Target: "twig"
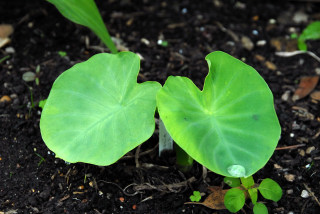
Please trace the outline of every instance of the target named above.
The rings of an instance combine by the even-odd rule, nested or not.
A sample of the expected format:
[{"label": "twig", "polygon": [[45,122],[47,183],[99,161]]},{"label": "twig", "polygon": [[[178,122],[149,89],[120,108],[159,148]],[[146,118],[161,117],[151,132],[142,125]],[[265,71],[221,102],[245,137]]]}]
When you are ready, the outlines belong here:
[{"label": "twig", "polygon": [[139,156],[141,145],[141,143],[137,148],[135,154],[135,160],[136,168],[139,168],[140,166],[139,160]]},{"label": "twig", "polygon": [[[139,155],[140,157],[151,153],[155,151],[158,147],[158,143],[154,148],[148,150],[140,153]],[[123,156],[121,159],[121,160],[125,160],[135,158],[135,155],[125,155],[127,156]]]},{"label": "twig", "polygon": [[282,147],[278,147],[274,150],[281,150],[294,149],[305,146],[307,144],[296,144],[298,145],[286,146]]},{"label": "twig", "polygon": [[220,22],[217,21],[215,22],[216,24],[220,29],[222,31],[226,33],[230,36],[232,37],[232,38],[235,42],[239,42],[239,38],[238,37],[234,32],[230,30],[225,28]]},{"label": "twig", "polygon": [[103,180],[101,180],[97,182],[102,182],[107,184],[111,184],[114,185],[119,188],[122,192],[124,194],[127,196],[134,196],[140,192],[135,192],[131,194],[126,192],[126,190],[129,186],[134,185],[136,184],[131,184],[125,188],[123,189],[117,184],[112,182],[108,182]]},{"label": "twig", "polygon": [[294,51],[292,52],[278,52],[274,53],[278,56],[283,57],[290,57],[300,54],[307,54],[314,58],[316,60],[320,63],[320,59],[317,55],[312,52],[308,51]]},{"label": "twig", "polygon": [[172,184],[154,185],[153,185],[149,183],[140,184],[132,185],[134,190],[138,192],[140,192],[144,190],[156,190],[164,192],[170,191],[168,192],[174,192],[176,193],[180,191],[175,189],[177,189],[187,186],[188,184],[193,182],[197,180],[196,179],[195,177],[192,177],[187,180],[182,182]]},{"label": "twig", "polygon": [[310,194],[317,203],[320,207],[320,203],[318,199],[308,186],[304,183],[303,183],[305,188],[307,189]]}]

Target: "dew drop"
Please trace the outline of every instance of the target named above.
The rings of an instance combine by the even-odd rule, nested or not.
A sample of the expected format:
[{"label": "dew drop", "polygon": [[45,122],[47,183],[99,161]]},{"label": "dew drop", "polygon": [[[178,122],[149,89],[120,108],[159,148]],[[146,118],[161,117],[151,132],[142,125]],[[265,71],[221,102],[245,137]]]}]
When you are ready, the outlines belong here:
[{"label": "dew drop", "polygon": [[227,170],[231,176],[236,177],[245,177],[246,173],[246,172],[245,168],[241,165],[232,165],[228,167]]}]

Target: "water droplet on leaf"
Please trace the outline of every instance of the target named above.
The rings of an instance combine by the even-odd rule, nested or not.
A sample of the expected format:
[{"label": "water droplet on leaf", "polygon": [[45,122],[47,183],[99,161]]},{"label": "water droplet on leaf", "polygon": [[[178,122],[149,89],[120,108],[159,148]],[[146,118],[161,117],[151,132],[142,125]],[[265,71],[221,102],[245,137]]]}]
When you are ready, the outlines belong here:
[{"label": "water droplet on leaf", "polygon": [[245,177],[246,173],[246,172],[245,168],[241,165],[232,165],[228,167],[227,170],[231,176],[236,177]]}]

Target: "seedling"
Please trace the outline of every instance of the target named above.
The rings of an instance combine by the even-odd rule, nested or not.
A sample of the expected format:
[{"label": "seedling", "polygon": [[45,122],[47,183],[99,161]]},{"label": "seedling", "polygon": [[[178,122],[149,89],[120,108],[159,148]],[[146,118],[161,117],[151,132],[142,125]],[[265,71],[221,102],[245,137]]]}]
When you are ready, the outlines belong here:
[{"label": "seedling", "polygon": [[45,163],[45,158],[40,155],[41,154],[35,153],[40,159],[39,163],[38,164],[38,168],[44,161]]},{"label": "seedling", "polygon": [[60,57],[64,57],[68,55],[67,54],[65,51],[58,51],[58,55],[59,53]]},{"label": "seedling", "polygon": [[139,70],[139,58],[136,54],[129,52],[121,52],[117,54],[97,54],[85,62],[78,64],[61,74],[54,83],[41,116],[40,125],[42,137],[47,146],[59,157],[69,162],[83,162],[98,165],[109,165],[115,162],[128,152],[151,137],[155,128],[154,114],[157,107],[160,116],[166,129],[172,138],[190,160],[194,159],[215,173],[230,177],[247,177],[253,174],[265,165],[271,156],[276,146],[280,136],[280,126],[274,109],[272,93],[263,79],[253,68],[225,53],[217,51],[210,54],[206,57],[209,67],[209,73],[205,81],[203,91],[199,90],[190,79],[183,77],[169,77],[162,88],[158,82],[136,83]]},{"label": "seedling", "polygon": [[245,178],[233,178],[225,177],[224,181],[233,189],[228,190],[224,198],[224,203],[226,207],[229,211],[234,213],[240,210],[244,206],[246,198],[250,198],[253,205],[254,205],[253,210],[254,214],[267,214],[268,210],[266,206],[261,202],[257,202],[258,196],[258,190],[262,196],[266,199],[271,200],[276,202],[280,200],[282,196],[282,190],[278,183],[271,179],[267,178],[262,181],[259,185],[254,183],[253,177],[251,176]]},{"label": "seedling", "polygon": [[43,99],[45,100],[40,100],[38,104],[38,106],[42,109],[43,109],[46,103],[47,99]]},{"label": "seedling", "polygon": [[87,27],[93,31],[103,42],[110,50],[113,53],[118,53],[117,49],[113,42],[105,25],[97,7],[94,0],[47,0],[51,3],[55,5],[62,15],[68,19],[73,22]]},{"label": "seedling", "polygon": [[193,202],[199,202],[201,199],[201,195],[199,191],[193,191],[193,195],[190,196],[190,200]]},{"label": "seedling", "polygon": [[315,40],[320,39],[320,21],[315,21],[307,26],[303,31],[301,35],[299,36],[298,41],[298,46],[299,50],[306,51],[307,51],[307,47],[306,40]]}]

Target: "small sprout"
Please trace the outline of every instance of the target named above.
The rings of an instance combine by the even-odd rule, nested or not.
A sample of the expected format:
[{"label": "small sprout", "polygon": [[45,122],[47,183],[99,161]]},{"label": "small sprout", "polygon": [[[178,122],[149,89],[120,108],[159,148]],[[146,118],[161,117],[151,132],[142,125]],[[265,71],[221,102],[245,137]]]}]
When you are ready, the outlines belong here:
[{"label": "small sprout", "polygon": [[199,191],[193,191],[193,195],[190,196],[190,200],[193,202],[199,202],[201,199],[201,195]]},{"label": "small sprout", "polygon": [[47,99],[43,99],[45,100],[40,100],[38,106],[42,109],[43,109],[46,103]]},{"label": "small sprout", "polygon": [[165,47],[167,47],[169,43],[167,42],[169,41],[159,39],[157,42],[158,45]]},{"label": "small sprout", "polygon": [[60,57],[64,57],[68,55],[67,54],[65,51],[58,51],[58,55],[59,53]]},{"label": "small sprout", "polygon": [[315,21],[310,24],[305,28],[300,36],[299,35],[298,42],[298,46],[299,50],[306,51],[307,51],[307,45],[305,41],[308,40],[315,40],[320,39],[320,21]]},{"label": "small sprout", "polygon": [[35,153],[40,159],[39,164],[38,162],[38,167],[44,162],[45,162],[44,156],[43,158],[40,154],[39,154],[35,152]]}]

